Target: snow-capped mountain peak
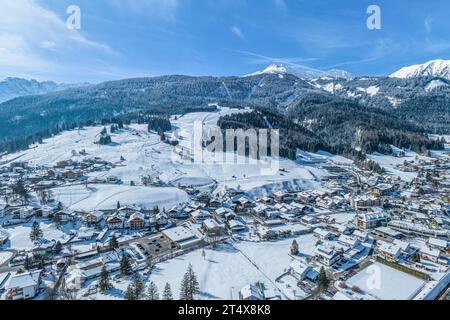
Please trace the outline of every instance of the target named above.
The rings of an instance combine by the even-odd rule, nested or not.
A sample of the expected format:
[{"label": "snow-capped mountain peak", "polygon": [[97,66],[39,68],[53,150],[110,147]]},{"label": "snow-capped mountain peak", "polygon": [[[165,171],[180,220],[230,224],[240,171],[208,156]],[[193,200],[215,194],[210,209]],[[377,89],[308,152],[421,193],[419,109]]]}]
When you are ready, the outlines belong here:
[{"label": "snow-capped mountain peak", "polygon": [[256,76],[266,74],[277,74],[281,77],[286,74],[291,74],[296,76],[300,78],[306,79],[326,77],[337,78],[352,78],[352,75],[346,71],[333,69],[328,71],[325,71],[304,66],[300,65],[294,65],[286,66],[282,64],[272,64],[262,71],[258,71],[247,75],[244,77]]},{"label": "snow-capped mountain peak", "polygon": [[390,77],[397,78],[405,78],[426,77],[428,76],[445,78],[450,80],[450,60],[446,60],[438,59],[439,60],[434,60],[427,62],[423,64],[414,65],[405,67],[394,73],[390,75]]},{"label": "snow-capped mountain peak", "polygon": [[247,76],[254,76],[264,74],[280,74],[282,75],[287,73],[287,71],[286,67],[281,64],[279,65],[276,64],[272,64],[265,69],[261,71],[259,71],[246,75]]}]

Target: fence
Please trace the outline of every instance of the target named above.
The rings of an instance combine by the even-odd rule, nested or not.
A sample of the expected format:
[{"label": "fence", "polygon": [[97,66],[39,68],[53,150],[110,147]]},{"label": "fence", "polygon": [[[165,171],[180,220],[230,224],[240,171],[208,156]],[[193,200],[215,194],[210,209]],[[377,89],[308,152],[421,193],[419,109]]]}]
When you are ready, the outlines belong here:
[{"label": "fence", "polygon": [[396,262],[387,261],[387,260],[380,258],[382,257],[377,257],[377,261],[388,266],[398,270],[409,274],[425,281],[429,281],[430,280],[430,276],[417,270],[412,269],[404,265],[400,264]]}]

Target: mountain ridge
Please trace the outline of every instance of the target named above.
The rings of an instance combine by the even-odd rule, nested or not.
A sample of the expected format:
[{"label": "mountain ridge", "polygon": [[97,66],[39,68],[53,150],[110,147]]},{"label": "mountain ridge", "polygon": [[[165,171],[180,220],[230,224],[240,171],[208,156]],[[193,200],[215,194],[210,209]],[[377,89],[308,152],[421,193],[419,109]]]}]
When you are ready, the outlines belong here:
[{"label": "mountain ridge", "polygon": [[23,96],[44,94],[67,89],[89,85],[90,84],[85,83],[75,84],[70,84],[58,83],[51,81],[38,81],[34,79],[27,80],[22,78],[14,77],[8,77],[1,81],[0,82],[0,103],[2,103],[15,98]]},{"label": "mountain ridge", "polygon": [[418,64],[409,66],[406,66],[391,74],[390,77],[395,78],[406,78],[429,77],[437,77],[444,78],[450,81],[450,60],[437,59],[426,62],[422,64]]}]

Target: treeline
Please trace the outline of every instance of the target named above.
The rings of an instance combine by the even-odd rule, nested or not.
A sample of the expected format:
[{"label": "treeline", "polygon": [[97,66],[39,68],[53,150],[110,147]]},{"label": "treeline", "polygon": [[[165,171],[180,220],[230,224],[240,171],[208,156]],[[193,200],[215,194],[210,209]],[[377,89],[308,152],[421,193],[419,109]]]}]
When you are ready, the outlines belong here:
[{"label": "treeline", "polygon": [[348,147],[367,153],[377,152],[386,153],[390,152],[390,144],[402,148],[407,148],[422,153],[429,149],[440,149],[444,147],[441,141],[434,141],[428,138],[424,128],[400,118],[385,110],[367,108],[354,101],[332,97],[310,100],[306,103],[301,102],[289,110],[288,117],[297,123],[301,124],[321,138],[323,143],[331,148],[334,153],[341,154],[348,151]]},{"label": "treeline", "polygon": [[311,152],[322,150],[341,155],[357,161],[360,165],[377,172],[381,172],[383,168],[377,167],[375,163],[367,162],[365,154],[376,152],[387,154],[391,152],[391,145],[410,149],[423,154],[430,149],[442,149],[445,141],[441,140],[434,141],[430,139],[423,133],[422,129],[409,123],[404,123],[396,118],[392,118],[382,110],[365,110],[356,104],[346,101],[337,103],[333,100],[328,100],[324,97],[308,97],[308,101],[295,110],[291,110],[288,116],[269,110],[261,108],[251,112],[230,115],[220,118],[218,123],[222,130],[231,128],[233,129],[268,128],[268,125],[280,130],[280,155],[295,160],[297,148]]},{"label": "treeline", "polygon": [[153,116],[149,118],[148,123],[148,131],[160,132],[162,131],[163,132],[170,131],[172,127],[171,124],[170,120],[167,118],[160,117],[156,116]]},{"label": "treeline", "polygon": [[[280,156],[295,160],[296,156],[296,152],[297,148],[314,152],[327,149],[325,145],[310,131],[292,122],[288,119],[280,114],[266,110],[258,110],[250,112],[229,115],[220,118],[218,124],[222,130],[231,129],[243,129],[245,130],[253,128],[260,129],[269,129],[269,126],[279,130],[279,148]],[[270,146],[270,139],[269,141],[269,148]]]}]

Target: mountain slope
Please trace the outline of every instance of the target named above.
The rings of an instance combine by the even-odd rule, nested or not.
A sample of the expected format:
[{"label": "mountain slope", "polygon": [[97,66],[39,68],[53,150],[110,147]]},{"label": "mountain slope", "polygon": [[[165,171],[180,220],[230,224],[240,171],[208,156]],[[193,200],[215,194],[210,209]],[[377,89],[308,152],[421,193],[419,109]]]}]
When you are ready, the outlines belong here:
[{"label": "mountain slope", "polygon": [[58,84],[54,82],[49,81],[43,82],[39,82],[35,80],[29,80],[18,78],[6,78],[5,80],[0,82],[0,103],[10,100],[14,98],[22,96],[44,94],[57,91],[64,90],[69,88],[83,86],[75,84],[74,85],[64,84]]},{"label": "mountain slope", "polygon": [[256,76],[264,74],[276,74],[281,77],[286,74],[290,74],[303,79],[308,79],[325,77],[336,78],[341,78],[348,79],[352,78],[352,75],[346,71],[334,69],[328,71],[324,71],[304,66],[298,65],[292,66],[294,65],[288,66],[281,64],[273,64],[264,69],[264,70],[249,74],[244,77]]},{"label": "mountain slope", "polygon": [[434,60],[421,64],[404,67],[397,71],[393,73],[390,77],[397,78],[406,78],[429,77],[437,77],[444,78],[450,80],[450,60],[445,60],[437,59],[439,60]]},{"label": "mountain slope", "polygon": [[171,76],[131,79],[116,81],[51,93],[45,95],[21,97],[6,102],[0,105],[0,144],[14,139],[29,137],[56,127],[71,126],[89,121],[98,121],[120,116],[132,115],[135,119],[137,115],[144,113],[161,114],[179,114],[189,112],[194,110],[211,109],[207,104],[220,102],[224,106],[242,107],[263,106],[275,108],[279,105],[289,104],[301,90],[313,90],[312,86],[292,75],[288,74],[282,79],[275,75],[264,74],[259,76],[245,78],[233,77],[222,78],[206,77]]},{"label": "mountain slope", "polygon": [[[225,107],[243,108],[247,107],[257,110],[268,110],[276,115],[277,122],[286,127],[293,123],[307,130],[302,132],[296,127],[286,129],[300,133],[295,135],[288,133],[294,139],[285,145],[291,154],[295,144],[314,147],[328,146],[337,150],[352,148],[370,151],[378,150],[383,151],[388,143],[404,146],[414,145],[417,150],[433,146],[423,134],[427,132],[450,133],[450,80],[426,77],[406,79],[371,77],[349,79],[326,77],[311,79],[302,79],[275,65],[265,72],[246,77],[209,77],[169,76],[121,80],[34,96],[20,97],[0,104],[0,151],[22,148],[62,130],[103,122],[107,123],[113,120],[146,122],[151,114],[162,116],[188,113],[194,111],[212,111],[216,103]],[[286,118],[288,124],[277,117]],[[390,132],[383,135],[383,130]]]}]

